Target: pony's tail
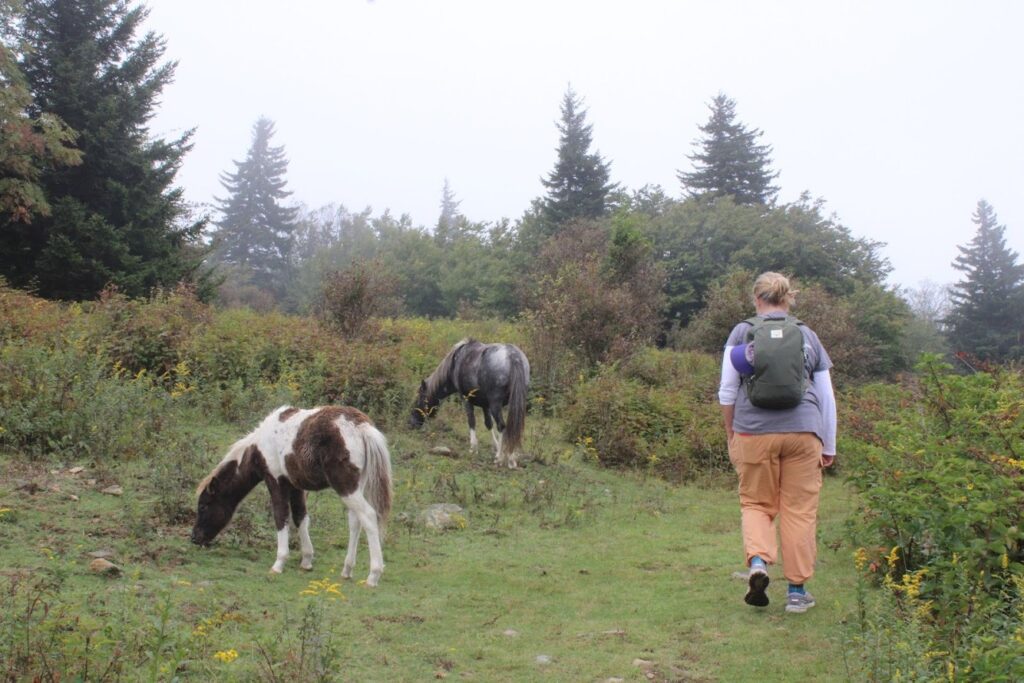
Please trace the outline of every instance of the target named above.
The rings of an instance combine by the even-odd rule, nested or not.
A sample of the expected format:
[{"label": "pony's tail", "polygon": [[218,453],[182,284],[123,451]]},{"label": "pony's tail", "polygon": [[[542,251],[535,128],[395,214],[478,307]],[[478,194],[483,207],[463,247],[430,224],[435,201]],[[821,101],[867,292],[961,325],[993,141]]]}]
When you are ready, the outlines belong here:
[{"label": "pony's tail", "polygon": [[521,444],[524,431],[526,412],[526,397],[529,381],[529,371],[520,352],[513,352],[511,356],[511,368],[509,382],[508,416],[505,429],[502,436],[501,446],[507,459],[517,452]]},{"label": "pony's tail", "polygon": [[364,481],[364,495],[371,506],[376,510],[378,517],[378,522],[381,527],[385,525],[391,509],[392,499],[392,472],[389,452],[385,436],[373,426],[367,423],[362,426],[364,449],[364,470],[362,474]]}]

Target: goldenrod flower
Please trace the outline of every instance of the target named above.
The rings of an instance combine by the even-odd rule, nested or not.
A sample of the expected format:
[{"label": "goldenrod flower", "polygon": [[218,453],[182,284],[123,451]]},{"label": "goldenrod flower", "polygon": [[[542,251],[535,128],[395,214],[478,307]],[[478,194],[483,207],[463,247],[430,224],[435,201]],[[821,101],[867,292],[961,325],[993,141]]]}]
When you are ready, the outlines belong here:
[{"label": "goldenrod flower", "polygon": [[234,649],[228,649],[230,650],[216,652],[213,656],[216,659],[226,664],[231,662],[238,658],[238,652]]},{"label": "goldenrod flower", "polygon": [[899,546],[893,546],[887,558],[887,563],[890,568],[894,568],[899,560]]},{"label": "goldenrod flower", "polygon": [[346,599],[340,589],[340,583],[333,582],[326,578],[321,580],[314,580],[310,581],[305,589],[300,591],[300,595],[307,596],[326,596],[333,600],[342,599]]},{"label": "goldenrod flower", "polygon": [[862,571],[867,566],[868,556],[866,549],[861,547],[854,552],[854,560],[855,566],[858,571]]}]

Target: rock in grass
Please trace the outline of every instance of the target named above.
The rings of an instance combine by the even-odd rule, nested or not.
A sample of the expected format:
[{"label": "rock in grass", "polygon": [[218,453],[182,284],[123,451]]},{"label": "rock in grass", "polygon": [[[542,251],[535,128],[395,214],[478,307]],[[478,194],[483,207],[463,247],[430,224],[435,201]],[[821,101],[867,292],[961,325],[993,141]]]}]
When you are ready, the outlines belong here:
[{"label": "rock in grass", "polygon": [[438,455],[448,457],[453,457],[454,455],[453,450],[445,446],[437,446],[432,448],[431,448],[429,452],[434,455]]},{"label": "rock in grass", "polygon": [[101,550],[92,551],[88,553],[89,556],[98,559],[106,559],[110,558],[114,556],[114,551],[110,549],[99,549]]},{"label": "rock in grass", "polygon": [[121,496],[124,492],[121,486],[117,485],[113,485],[105,488],[101,490],[101,493],[109,495],[117,496]]},{"label": "rock in grass", "polygon": [[454,504],[443,503],[430,505],[419,514],[419,520],[426,528],[438,531],[449,529],[458,529],[467,527],[467,521],[463,513],[463,508]]},{"label": "rock in grass", "polygon": [[551,664],[553,660],[551,656],[545,654],[541,654],[536,656],[535,661],[538,665],[546,665]]},{"label": "rock in grass", "polygon": [[95,573],[107,576],[119,576],[122,571],[120,567],[103,558],[95,558],[89,564],[90,570]]}]

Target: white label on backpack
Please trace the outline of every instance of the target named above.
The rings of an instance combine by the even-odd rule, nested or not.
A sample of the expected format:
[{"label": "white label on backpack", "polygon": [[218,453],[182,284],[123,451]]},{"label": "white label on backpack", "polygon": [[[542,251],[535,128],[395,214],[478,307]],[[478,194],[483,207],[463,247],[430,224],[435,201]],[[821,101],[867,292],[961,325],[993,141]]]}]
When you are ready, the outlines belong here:
[{"label": "white label on backpack", "polygon": [[781,339],[783,336],[783,330],[779,329],[771,329],[770,332],[770,338],[775,339]]}]

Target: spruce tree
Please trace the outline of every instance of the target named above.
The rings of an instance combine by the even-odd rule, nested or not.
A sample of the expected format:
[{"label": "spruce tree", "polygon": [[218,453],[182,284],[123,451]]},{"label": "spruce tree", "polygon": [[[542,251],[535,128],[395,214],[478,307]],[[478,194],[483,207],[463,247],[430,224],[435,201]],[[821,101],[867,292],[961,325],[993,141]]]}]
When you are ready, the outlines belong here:
[{"label": "spruce tree", "polygon": [[450,187],[449,181],[445,177],[441,205],[441,210],[435,230],[435,240],[440,244],[449,244],[456,238],[457,222],[460,217],[458,209],[461,201],[456,199],[455,194]]},{"label": "spruce tree", "polygon": [[993,207],[984,200],[980,200],[972,219],[978,230],[968,246],[958,246],[960,253],[951,265],[965,274],[965,278],[953,286],[950,295],[953,309],[948,320],[950,341],[954,351],[966,352],[980,359],[988,361],[1001,361],[1024,358],[1024,265],[1017,263],[1017,253],[1005,246],[1005,226],[1000,225]]},{"label": "spruce tree", "polygon": [[46,114],[55,115],[77,132],[83,162],[77,166],[58,165],[43,169],[37,181],[52,209],[50,216],[4,228],[3,268],[14,285],[34,286],[42,296],[67,299],[89,299],[111,282],[130,295],[145,295],[157,286],[168,286],[195,277],[203,256],[197,242],[205,222],[191,220],[180,189],[172,186],[184,155],[190,148],[191,130],[172,140],[151,138],[147,126],[163,89],[172,79],[176,63],[161,61],[165,50],[162,38],[151,32],[138,39],[134,38],[148,12],[141,6],[132,7],[124,0],[25,0],[20,37],[29,48],[19,64],[34,102],[26,109],[30,118],[43,120]]},{"label": "spruce tree", "polygon": [[685,191],[691,196],[715,197],[732,196],[737,204],[773,204],[779,189],[771,183],[779,174],[770,170],[771,146],[758,144],[762,132],[758,129],[750,129],[736,120],[735,101],[720,92],[710,103],[711,115],[707,123],[699,127],[705,137],[694,142],[697,152],[687,157],[694,163],[694,170],[690,173],[679,171],[677,175]]},{"label": "spruce tree", "polygon": [[222,217],[216,224],[216,261],[237,266],[251,278],[253,284],[270,292],[279,299],[287,287],[289,276],[289,256],[293,244],[298,208],[282,206],[282,201],[292,194],[285,189],[288,162],[282,145],[275,147],[270,144],[275,131],[273,121],[261,116],[253,126],[252,143],[244,161],[234,161],[235,172],[221,174],[221,183],[228,192],[227,198],[217,200]]},{"label": "spruce tree", "polygon": [[609,195],[617,187],[609,182],[610,166],[597,152],[591,152],[592,126],[586,122],[586,111],[583,107],[583,100],[577,96],[570,86],[565,93],[561,106],[561,119],[557,126],[560,133],[560,141],[555,169],[542,182],[547,189],[547,195],[543,203],[543,215],[553,229],[571,219],[600,217],[607,214]]}]

